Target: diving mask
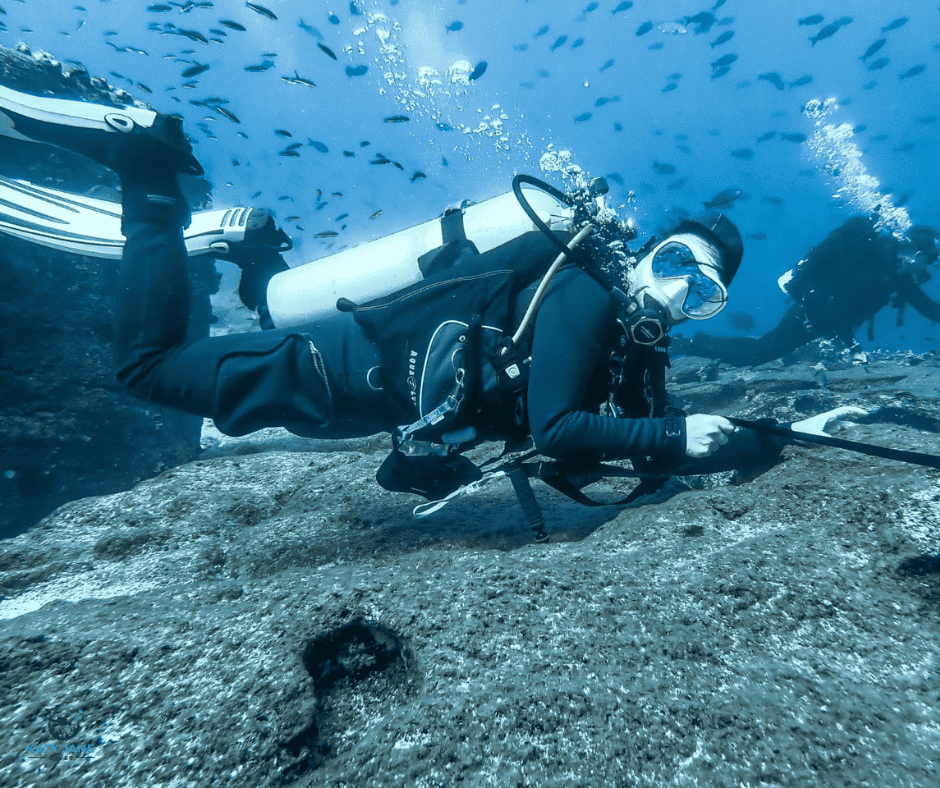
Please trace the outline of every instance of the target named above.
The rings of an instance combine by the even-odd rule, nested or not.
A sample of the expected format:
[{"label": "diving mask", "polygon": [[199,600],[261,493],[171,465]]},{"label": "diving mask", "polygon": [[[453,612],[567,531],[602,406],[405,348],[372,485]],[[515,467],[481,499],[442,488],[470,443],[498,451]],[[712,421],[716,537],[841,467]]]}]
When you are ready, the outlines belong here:
[{"label": "diving mask", "polygon": [[652,251],[638,262],[633,273],[633,294],[642,302],[642,295],[649,295],[665,308],[674,324],[686,319],[704,320],[715,315],[725,306],[727,299],[727,289],[719,278],[718,261],[718,251],[711,244],[694,234],[685,233],[670,236],[654,247]]}]

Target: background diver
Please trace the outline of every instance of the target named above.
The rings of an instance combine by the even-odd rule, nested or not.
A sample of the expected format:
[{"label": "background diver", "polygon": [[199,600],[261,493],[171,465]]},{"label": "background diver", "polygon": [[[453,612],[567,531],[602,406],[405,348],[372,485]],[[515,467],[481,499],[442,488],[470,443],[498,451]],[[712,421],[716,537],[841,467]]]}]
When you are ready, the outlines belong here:
[{"label": "background diver", "polygon": [[674,337],[674,351],[720,360],[736,366],[756,366],[781,357],[818,338],[837,338],[849,349],[857,350],[855,331],[868,320],[868,339],[873,340],[873,316],[890,303],[898,309],[897,325],[902,326],[905,306],[909,305],[931,322],[940,322],[940,305],[925,293],[921,287],[932,278],[926,268],[940,257],[937,231],[926,225],[913,226],[903,242],[889,233],[876,231],[874,218],[853,217],[832,232],[793,269],[779,279],[781,287],[795,301],[776,326],[761,337],[718,337],[696,332],[692,340]]},{"label": "background diver", "polygon": [[[0,87],[0,133],[69,149],[113,169],[121,180],[124,242],[116,314],[115,347],[117,380],[138,397],[212,419],[224,434],[238,436],[276,425],[304,437],[349,438],[388,432],[400,437],[405,424],[424,434],[404,380],[388,380],[389,353],[382,337],[368,333],[359,313],[338,311],[307,326],[221,336],[187,336],[191,300],[183,230],[192,218],[176,176],[203,173],[177,118],[133,107],[120,108],[28,95]],[[707,319],[721,310],[744,251],[738,230],[724,215],[714,213],[683,222],[663,242],[646,244],[619,301],[582,265],[566,265],[550,280],[531,329],[511,351],[518,364],[506,366],[526,383],[507,392],[500,387],[487,403],[478,403],[479,387],[467,392],[462,412],[479,439],[531,436],[540,454],[581,466],[607,459],[628,459],[646,475],[657,477],[770,467],[787,439],[735,427],[726,418],[705,414],[688,415],[674,406],[665,389],[670,327],[689,319]],[[482,255],[464,238],[438,250],[454,271],[488,277],[492,271],[553,259],[558,251],[542,232],[533,231]],[[278,268],[284,237],[267,215],[258,213],[264,220],[244,233],[243,243],[217,247],[217,255],[241,262],[260,256],[263,266]],[[540,281],[533,281],[511,295],[509,326],[518,325]],[[796,431],[820,432],[841,409],[792,425]],[[432,484],[399,487],[430,496],[448,491]],[[483,365],[488,359],[475,358],[457,371]],[[406,323],[420,324],[423,312],[406,315]]]}]

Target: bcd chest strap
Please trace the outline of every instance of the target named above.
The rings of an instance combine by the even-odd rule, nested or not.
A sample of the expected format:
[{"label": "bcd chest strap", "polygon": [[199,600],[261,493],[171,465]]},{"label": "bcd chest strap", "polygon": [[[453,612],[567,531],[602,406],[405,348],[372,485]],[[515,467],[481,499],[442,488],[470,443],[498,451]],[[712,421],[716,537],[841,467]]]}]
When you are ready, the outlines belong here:
[{"label": "bcd chest strap", "polygon": [[[412,512],[417,519],[435,513],[458,497],[475,494],[481,490],[490,482],[503,478],[510,480],[527,522],[534,532],[536,542],[547,542],[550,536],[545,530],[544,517],[529,480],[535,477],[579,504],[592,507],[607,506],[626,506],[641,496],[658,491],[668,479],[668,475],[647,473],[602,463],[586,467],[579,467],[556,461],[530,461],[538,452],[534,449],[519,457],[513,457],[484,472],[486,466],[503,458],[505,453],[492,459],[479,468],[472,466],[480,474],[438,499],[416,506]],[[606,477],[637,478],[641,481],[626,497],[612,501],[596,501],[583,493],[581,489]]]}]

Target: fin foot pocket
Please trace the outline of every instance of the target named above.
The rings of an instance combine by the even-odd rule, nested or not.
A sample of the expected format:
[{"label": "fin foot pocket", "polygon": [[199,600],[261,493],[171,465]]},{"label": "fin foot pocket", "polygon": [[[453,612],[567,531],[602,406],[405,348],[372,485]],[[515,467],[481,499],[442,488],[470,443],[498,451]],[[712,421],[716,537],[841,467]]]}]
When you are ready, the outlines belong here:
[{"label": "fin foot pocket", "polygon": [[25,94],[0,85],[0,136],[61,147],[91,159],[122,174],[140,168],[164,172],[179,172],[200,176],[204,174],[182,129],[182,118],[174,115],[163,115],[154,111],[133,106],[117,107],[72,100]]}]

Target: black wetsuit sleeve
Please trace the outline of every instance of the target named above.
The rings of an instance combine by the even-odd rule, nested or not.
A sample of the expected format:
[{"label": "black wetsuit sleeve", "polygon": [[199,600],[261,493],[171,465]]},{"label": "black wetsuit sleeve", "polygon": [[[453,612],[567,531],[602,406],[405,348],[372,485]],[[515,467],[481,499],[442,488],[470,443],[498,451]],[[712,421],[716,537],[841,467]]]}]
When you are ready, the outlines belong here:
[{"label": "black wetsuit sleeve", "polygon": [[940,323],[940,304],[931,298],[908,277],[902,277],[897,290],[902,299],[909,304],[921,315],[932,322]]},{"label": "black wetsuit sleeve", "polygon": [[597,414],[597,405],[606,398],[608,379],[607,362],[611,346],[614,312],[609,297],[594,280],[581,272],[565,270],[556,276],[539,310],[534,331],[528,401],[530,428],[539,452],[561,460],[584,462],[629,458],[641,473],[692,475],[743,469],[757,474],[776,463],[787,439],[742,428],[729,436],[729,442],[707,458],[695,459],[685,455],[685,418],[669,419],[671,427],[678,424],[680,430],[667,429],[667,418],[614,418]]},{"label": "black wetsuit sleeve", "polygon": [[533,336],[531,369],[527,398],[530,428],[536,445],[542,454],[562,460],[585,462],[641,456],[679,458],[685,453],[684,419],[670,420],[679,428],[667,431],[666,418],[615,418],[599,415],[597,408],[607,395],[607,364],[614,313],[610,299],[602,287],[586,274],[576,269],[566,269],[556,275],[538,311]]}]

